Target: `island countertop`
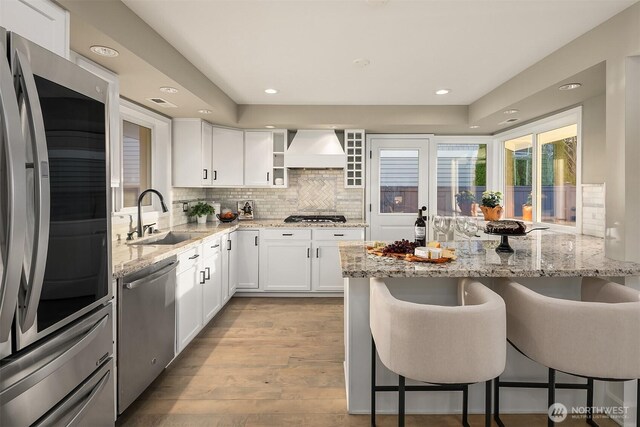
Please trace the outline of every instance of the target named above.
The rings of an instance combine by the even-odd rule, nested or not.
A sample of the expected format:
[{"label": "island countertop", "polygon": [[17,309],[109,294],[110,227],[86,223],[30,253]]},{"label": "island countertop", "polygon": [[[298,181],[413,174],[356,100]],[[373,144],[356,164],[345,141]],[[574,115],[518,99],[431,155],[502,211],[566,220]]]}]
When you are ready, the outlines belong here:
[{"label": "island countertop", "polygon": [[613,260],[604,256],[604,239],[589,236],[546,231],[535,231],[524,237],[515,237],[508,239],[516,253],[510,254],[497,254],[494,249],[500,241],[494,240],[454,241],[442,245],[455,249],[457,260],[443,264],[415,263],[388,257],[381,257],[368,254],[366,248],[372,242],[345,242],[340,244],[340,252],[343,277],[352,278],[431,277],[570,277],[603,276],[617,277],[628,276],[640,276],[640,264]]}]

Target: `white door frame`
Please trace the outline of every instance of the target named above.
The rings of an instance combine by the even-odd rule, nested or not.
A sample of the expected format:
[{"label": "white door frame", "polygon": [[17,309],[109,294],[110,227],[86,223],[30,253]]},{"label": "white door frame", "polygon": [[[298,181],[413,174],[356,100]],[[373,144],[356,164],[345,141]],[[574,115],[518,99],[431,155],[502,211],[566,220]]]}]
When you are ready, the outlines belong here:
[{"label": "white door frame", "polygon": [[[365,149],[369,154],[368,161],[366,165],[366,187],[367,189],[365,197],[365,215],[366,221],[369,225],[366,230],[366,239],[371,241],[372,219],[372,203],[373,195],[371,159],[372,159],[372,142],[375,140],[379,141],[382,140],[406,140],[407,142],[417,140],[421,140],[425,141],[425,152],[430,156],[430,142],[434,135],[432,134],[367,134]],[[420,174],[428,180],[430,172],[430,161],[427,156],[427,163],[419,166],[423,168],[427,169]],[[429,192],[428,181],[425,189],[426,195],[425,199],[420,202],[428,206]],[[409,225],[413,223],[412,221]]]}]

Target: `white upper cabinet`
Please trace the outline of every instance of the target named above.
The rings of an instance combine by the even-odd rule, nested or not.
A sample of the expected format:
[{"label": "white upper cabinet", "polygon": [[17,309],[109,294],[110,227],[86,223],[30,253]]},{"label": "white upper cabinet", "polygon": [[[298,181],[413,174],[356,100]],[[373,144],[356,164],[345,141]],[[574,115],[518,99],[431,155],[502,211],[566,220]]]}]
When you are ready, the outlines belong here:
[{"label": "white upper cabinet", "polygon": [[244,165],[245,163],[244,185],[249,187],[262,186],[270,186],[271,184],[273,161],[272,155],[273,151],[273,136],[272,132],[266,131],[245,131],[244,135],[245,139],[245,148]]},{"label": "white upper cabinet", "polygon": [[242,186],[244,181],[244,132],[240,130],[213,127],[212,132],[213,136],[212,141],[213,152],[212,173],[212,184],[217,187]]},{"label": "white upper cabinet", "polygon": [[211,186],[213,183],[213,170],[212,166],[213,146],[213,127],[209,124],[205,122],[202,122],[201,127],[201,152],[202,186]]},{"label": "white upper cabinet", "polygon": [[212,125],[199,119],[173,119],[172,134],[172,185],[178,187],[200,187],[212,185]]},{"label": "white upper cabinet", "polygon": [[0,27],[4,27],[8,31],[12,31],[65,58],[69,58],[69,13],[53,2],[48,0],[0,0]]}]

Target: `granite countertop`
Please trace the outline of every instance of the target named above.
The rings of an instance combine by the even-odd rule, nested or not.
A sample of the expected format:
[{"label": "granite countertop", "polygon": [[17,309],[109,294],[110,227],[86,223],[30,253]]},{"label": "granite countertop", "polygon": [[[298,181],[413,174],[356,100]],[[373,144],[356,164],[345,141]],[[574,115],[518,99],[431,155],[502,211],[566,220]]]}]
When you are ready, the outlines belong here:
[{"label": "granite countertop", "polygon": [[524,237],[513,237],[508,240],[516,253],[510,254],[497,254],[494,249],[498,244],[499,240],[470,241],[461,241],[451,242],[443,245],[456,249],[457,259],[449,263],[441,264],[414,263],[387,257],[380,257],[368,254],[366,250],[367,242],[344,242],[340,244],[341,265],[344,277],[352,278],[427,277],[542,277],[623,276],[640,276],[640,264],[613,260],[604,256],[604,240],[597,237],[545,231],[535,231]]},{"label": "granite countertop", "polygon": [[145,239],[138,239],[130,244],[125,241],[115,241],[112,245],[112,272],[113,278],[120,278],[198,245],[205,239],[219,235],[239,229],[282,228],[363,228],[369,226],[365,223],[348,221],[344,223],[285,223],[281,220],[267,220],[235,221],[231,223],[210,223],[202,224],[192,223],[176,226],[157,235],[161,236],[169,231],[194,234],[192,238],[183,242],[173,245],[136,245]]}]

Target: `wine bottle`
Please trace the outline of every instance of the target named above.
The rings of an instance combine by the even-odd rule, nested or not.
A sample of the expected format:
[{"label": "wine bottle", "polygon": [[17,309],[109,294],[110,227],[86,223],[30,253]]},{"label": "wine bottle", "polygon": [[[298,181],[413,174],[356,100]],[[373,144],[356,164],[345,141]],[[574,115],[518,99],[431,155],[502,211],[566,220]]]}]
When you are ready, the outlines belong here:
[{"label": "wine bottle", "polygon": [[418,246],[422,246],[422,247],[426,245],[426,224],[424,220],[422,215],[423,209],[419,209],[418,213],[418,217],[414,225],[414,232],[415,242]]}]

